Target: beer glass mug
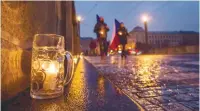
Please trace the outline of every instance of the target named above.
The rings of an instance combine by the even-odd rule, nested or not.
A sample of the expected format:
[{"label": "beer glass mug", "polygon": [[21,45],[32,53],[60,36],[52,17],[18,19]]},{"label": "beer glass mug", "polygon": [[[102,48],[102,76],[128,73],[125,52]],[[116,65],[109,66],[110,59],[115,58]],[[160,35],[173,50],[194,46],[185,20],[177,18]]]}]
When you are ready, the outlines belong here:
[{"label": "beer glass mug", "polygon": [[[59,35],[53,34],[36,34],[34,37],[32,54],[31,75],[31,81],[30,94],[32,98],[41,99],[54,98],[62,95],[64,91],[64,85],[68,84],[71,80],[73,76],[74,68],[73,58],[72,54],[64,49],[65,44],[64,43],[64,37]],[[65,66],[67,66],[66,71],[63,70],[65,70]],[[66,63],[65,65],[64,67],[64,63]]]}]

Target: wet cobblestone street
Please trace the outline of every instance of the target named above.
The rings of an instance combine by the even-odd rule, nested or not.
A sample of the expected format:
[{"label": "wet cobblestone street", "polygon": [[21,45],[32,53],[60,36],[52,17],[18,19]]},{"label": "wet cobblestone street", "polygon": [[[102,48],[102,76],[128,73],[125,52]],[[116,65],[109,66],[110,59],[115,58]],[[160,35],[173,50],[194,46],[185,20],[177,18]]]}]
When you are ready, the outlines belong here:
[{"label": "wet cobblestone street", "polygon": [[121,60],[120,56],[114,56],[108,57],[104,60],[100,60],[100,57],[84,57],[96,67],[98,71],[124,92],[131,100],[135,101],[141,105],[145,110],[150,111],[198,111],[199,109],[199,63],[198,65],[199,60],[198,55],[143,55],[139,56],[130,56],[125,60]]}]

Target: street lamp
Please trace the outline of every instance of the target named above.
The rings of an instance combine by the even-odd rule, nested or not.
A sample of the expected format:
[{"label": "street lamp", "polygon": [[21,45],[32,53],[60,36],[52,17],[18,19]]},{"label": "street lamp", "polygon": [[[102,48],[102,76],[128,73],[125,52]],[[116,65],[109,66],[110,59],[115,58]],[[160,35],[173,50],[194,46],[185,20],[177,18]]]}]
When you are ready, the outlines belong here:
[{"label": "street lamp", "polygon": [[[77,43],[77,45],[81,44],[80,43],[80,22],[84,19],[79,15],[76,16],[77,27],[78,37],[76,37],[76,41],[78,42],[76,42],[75,43]],[[76,49],[76,53],[77,55],[80,51],[80,47],[74,47],[73,46],[73,50],[75,48]],[[74,42],[72,42],[73,44]],[[77,50],[77,48],[78,48],[78,49]]]},{"label": "street lamp", "polygon": [[143,15],[142,18],[143,22],[147,22],[148,20],[148,16],[147,15]]},{"label": "street lamp", "polygon": [[82,18],[79,14],[76,18],[77,22],[79,22],[83,19]]},{"label": "street lamp", "polygon": [[78,29],[78,33],[80,37],[80,22],[82,21],[82,17],[79,15],[77,16],[76,17],[77,23],[78,27],[77,25]]},{"label": "street lamp", "polygon": [[147,45],[148,43],[148,34],[147,23],[149,20],[149,19],[148,15],[143,15],[142,18],[143,23],[144,21],[145,34],[145,39]]}]

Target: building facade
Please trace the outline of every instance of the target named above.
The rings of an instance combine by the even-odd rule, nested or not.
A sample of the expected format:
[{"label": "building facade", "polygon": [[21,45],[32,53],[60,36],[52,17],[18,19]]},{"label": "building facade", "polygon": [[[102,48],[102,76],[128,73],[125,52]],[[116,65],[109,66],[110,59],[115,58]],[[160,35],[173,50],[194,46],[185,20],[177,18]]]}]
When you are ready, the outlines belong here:
[{"label": "building facade", "polygon": [[[152,47],[153,48],[173,47],[174,46],[186,45],[190,44],[191,45],[197,45],[198,43],[199,37],[199,33],[191,31],[148,31],[148,45],[149,43]],[[137,25],[130,33],[129,31],[128,44],[132,44],[138,42],[142,43],[146,43],[145,40],[145,32],[143,28],[138,26]]]},{"label": "building facade", "polygon": [[89,46],[91,41],[94,40],[92,37],[81,37],[80,39],[81,51],[83,52],[91,50],[90,49],[90,47]]},{"label": "building facade", "polygon": [[182,35],[183,39],[183,44],[186,45],[199,45],[199,33],[190,31],[180,31]]}]

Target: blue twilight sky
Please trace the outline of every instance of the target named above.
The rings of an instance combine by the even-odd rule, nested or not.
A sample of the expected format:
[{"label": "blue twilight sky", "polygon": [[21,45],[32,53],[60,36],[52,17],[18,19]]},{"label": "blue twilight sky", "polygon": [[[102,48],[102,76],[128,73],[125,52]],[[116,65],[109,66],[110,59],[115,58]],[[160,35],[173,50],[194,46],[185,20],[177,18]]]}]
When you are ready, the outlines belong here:
[{"label": "blue twilight sky", "polygon": [[178,2],[172,1],[75,1],[76,9],[77,14],[82,16],[84,20],[81,24],[81,37],[91,37],[96,38],[96,36],[93,32],[93,29],[96,22],[96,14],[97,14],[104,17],[104,21],[106,22],[110,29],[108,33],[108,39],[110,40],[112,35],[113,27],[115,18],[124,23],[128,30],[129,31],[130,31],[136,26],[142,26],[143,28],[143,24],[141,20],[141,16],[145,13],[149,15],[150,16],[150,20],[148,23],[148,30],[151,31],[178,31],[182,30],[193,31],[199,31],[199,2],[197,1],[176,1]]}]

